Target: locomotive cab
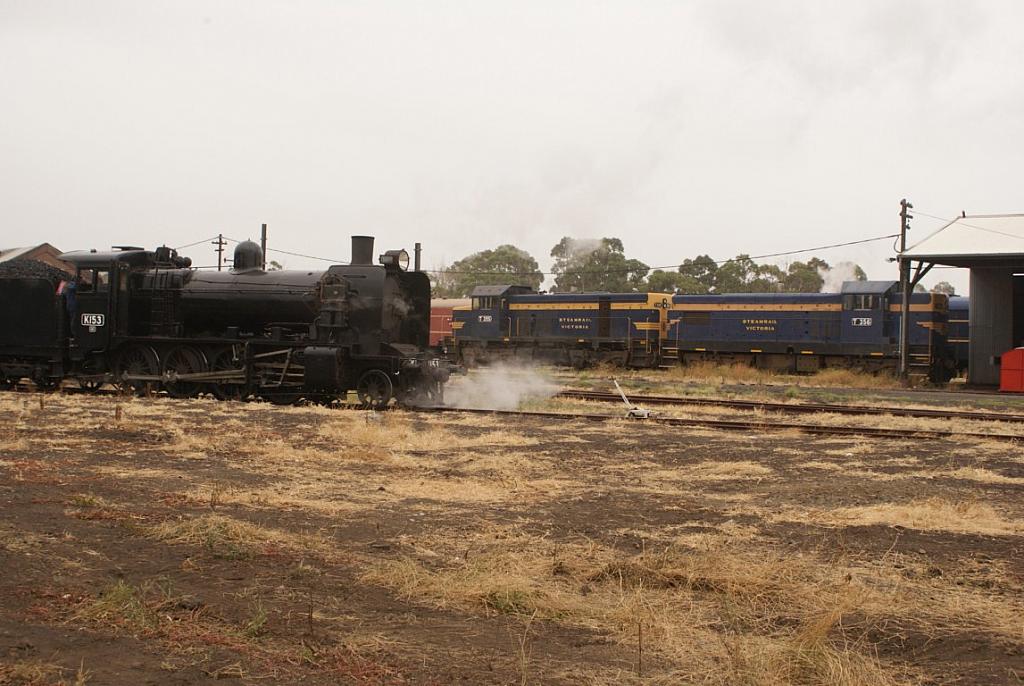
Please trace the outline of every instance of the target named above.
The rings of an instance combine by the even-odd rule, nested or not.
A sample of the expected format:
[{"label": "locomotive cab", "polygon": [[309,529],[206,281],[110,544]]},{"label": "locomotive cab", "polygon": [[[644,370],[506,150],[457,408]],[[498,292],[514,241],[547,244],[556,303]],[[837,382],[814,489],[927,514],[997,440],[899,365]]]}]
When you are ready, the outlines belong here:
[{"label": "locomotive cab", "polygon": [[131,284],[133,275],[155,267],[186,268],[192,263],[188,258],[179,258],[176,252],[165,247],[152,251],[130,246],[115,246],[110,252],[78,251],[61,254],[60,258],[74,265],[76,270],[74,282],[64,291],[71,338],[70,355],[73,360],[82,360],[90,355],[108,350],[117,338],[129,335],[131,318]]},{"label": "locomotive cab", "polygon": [[842,309],[841,332],[842,340],[855,347],[864,346],[864,352],[873,352],[878,346],[879,341],[888,340],[893,336],[890,324],[891,318],[887,316],[896,282],[888,281],[847,281],[842,284]]}]

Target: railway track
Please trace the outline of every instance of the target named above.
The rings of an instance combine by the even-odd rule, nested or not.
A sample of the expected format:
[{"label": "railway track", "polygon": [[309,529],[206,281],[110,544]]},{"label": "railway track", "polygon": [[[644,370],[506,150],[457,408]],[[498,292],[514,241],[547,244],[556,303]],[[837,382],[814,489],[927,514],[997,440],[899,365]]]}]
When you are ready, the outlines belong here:
[{"label": "railway track", "polygon": [[615,420],[676,426],[741,431],[796,431],[812,435],[826,435],[872,437],[891,439],[954,439],[973,438],[1012,442],[1024,440],[1022,436],[946,430],[919,430],[831,425],[822,425],[756,420],[729,420],[664,417],[652,417],[644,419],[625,419],[621,416],[601,414],[583,414],[563,412],[475,409],[444,407],[415,408],[415,411],[430,413],[463,413],[502,416],[512,416],[568,420],[581,420],[606,422]]},{"label": "railway track", "polygon": [[[823,404],[792,404],[779,402],[668,396],[629,395],[629,401],[644,405],[702,406],[749,410],[759,410],[791,414],[806,414],[829,413],[852,415],[867,415],[941,419],[964,419],[978,421],[998,421],[1024,425],[1024,415],[952,410]],[[602,402],[622,403],[622,398],[616,393],[569,389],[560,392],[554,397]]]},{"label": "railway track", "polygon": [[[971,438],[1013,442],[1024,441],[1024,436],[943,430],[890,429],[874,427],[810,424],[783,422],[760,419],[732,420],[662,417],[655,416],[644,419],[629,419],[625,421],[673,426],[739,431],[796,431],[811,435],[854,436],[893,439],[958,439]],[[567,412],[502,410],[446,407],[406,408],[412,411],[427,413],[460,413],[503,416],[601,422],[624,420],[622,415],[571,413]],[[87,391],[71,387],[62,389],[63,392],[109,395],[120,394],[115,390]],[[635,400],[645,402],[660,396],[636,396]],[[662,397],[677,402],[686,399]],[[614,399],[621,403],[621,398],[616,395]],[[345,408],[358,409],[355,405]]]}]

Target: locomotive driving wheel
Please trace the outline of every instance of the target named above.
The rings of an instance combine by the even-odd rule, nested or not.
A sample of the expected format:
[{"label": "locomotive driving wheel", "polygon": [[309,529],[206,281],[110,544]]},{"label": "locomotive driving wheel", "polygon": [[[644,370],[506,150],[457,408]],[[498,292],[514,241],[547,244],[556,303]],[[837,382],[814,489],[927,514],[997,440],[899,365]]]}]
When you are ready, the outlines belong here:
[{"label": "locomotive driving wheel", "polygon": [[[210,368],[212,372],[236,372],[244,376],[244,363],[237,354],[234,346],[229,346],[217,351],[213,356]],[[245,384],[217,381],[209,384],[209,389],[215,397],[221,400],[241,400],[249,394],[249,389]]]},{"label": "locomotive driving wheel", "polygon": [[115,367],[115,378],[118,385],[123,391],[132,392],[138,395],[147,395],[159,388],[159,382],[151,379],[132,379],[127,377],[147,376],[152,377],[159,376],[160,372],[159,360],[155,352],[151,347],[143,345],[133,345],[124,350],[118,357]]},{"label": "locomotive driving wheel", "polygon": [[394,388],[390,376],[383,371],[378,369],[367,370],[359,379],[356,390],[359,400],[362,407],[372,409],[382,409],[387,406],[394,394]]},{"label": "locomotive driving wheel", "polygon": [[173,349],[167,353],[163,362],[163,372],[171,378],[164,384],[168,393],[173,397],[179,398],[194,397],[198,395],[204,385],[199,382],[184,380],[178,380],[174,377],[180,375],[195,374],[205,372],[207,367],[205,358],[200,350],[190,346],[180,346]]}]

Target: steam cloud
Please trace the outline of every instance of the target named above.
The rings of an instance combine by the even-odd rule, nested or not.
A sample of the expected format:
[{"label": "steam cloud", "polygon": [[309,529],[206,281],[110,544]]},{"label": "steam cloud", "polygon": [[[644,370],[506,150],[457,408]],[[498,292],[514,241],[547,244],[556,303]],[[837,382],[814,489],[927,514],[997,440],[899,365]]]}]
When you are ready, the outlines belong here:
[{"label": "steam cloud", "polygon": [[403,317],[412,309],[410,304],[400,293],[391,296],[387,296],[384,303],[385,308],[391,308],[392,316]]},{"label": "steam cloud", "polygon": [[602,240],[593,238],[569,238],[567,245],[570,255],[574,258],[579,259],[584,258],[602,247]]},{"label": "steam cloud", "polygon": [[824,281],[822,286],[820,292],[825,293],[837,293],[841,291],[843,282],[856,280],[856,265],[848,261],[838,262],[829,269],[819,269],[818,272]]},{"label": "steam cloud", "polygon": [[551,380],[535,368],[500,364],[476,369],[466,376],[455,378],[447,385],[445,392],[446,405],[454,407],[469,409],[515,410],[525,401],[546,399],[553,396],[558,390],[558,386]]}]

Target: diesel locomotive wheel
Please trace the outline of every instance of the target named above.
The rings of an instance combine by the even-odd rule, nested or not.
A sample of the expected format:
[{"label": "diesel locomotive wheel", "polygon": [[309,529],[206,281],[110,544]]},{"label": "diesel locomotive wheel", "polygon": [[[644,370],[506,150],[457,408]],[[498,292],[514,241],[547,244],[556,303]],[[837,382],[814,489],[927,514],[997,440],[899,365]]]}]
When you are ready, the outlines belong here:
[{"label": "diesel locomotive wheel", "polygon": [[[212,372],[238,372],[244,376],[243,360],[238,360],[234,347],[227,347],[214,354],[210,368]],[[208,387],[215,397],[222,400],[240,400],[249,395],[249,388],[244,384],[220,381],[211,383]]]},{"label": "diesel locomotive wheel", "polygon": [[199,349],[188,346],[181,346],[173,349],[167,353],[163,362],[163,373],[170,378],[164,385],[169,395],[176,398],[197,397],[203,387],[203,383],[186,380],[177,380],[175,376],[202,373],[206,371],[206,360]]},{"label": "diesel locomotive wheel", "polygon": [[122,352],[118,358],[115,367],[115,378],[118,385],[124,392],[130,392],[140,395],[148,395],[159,388],[159,382],[154,380],[131,379],[127,377],[147,376],[155,377],[160,375],[160,366],[158,357],[151,347],[143,345],[133,345]]},{"label": "diesel locomotive wheel", "polygon": [[357,395],[363,408],[382,409],[387,406],[394,394],[393,384],[389,375],[380,370],[369,370],[360,377],[357,386]]}]

